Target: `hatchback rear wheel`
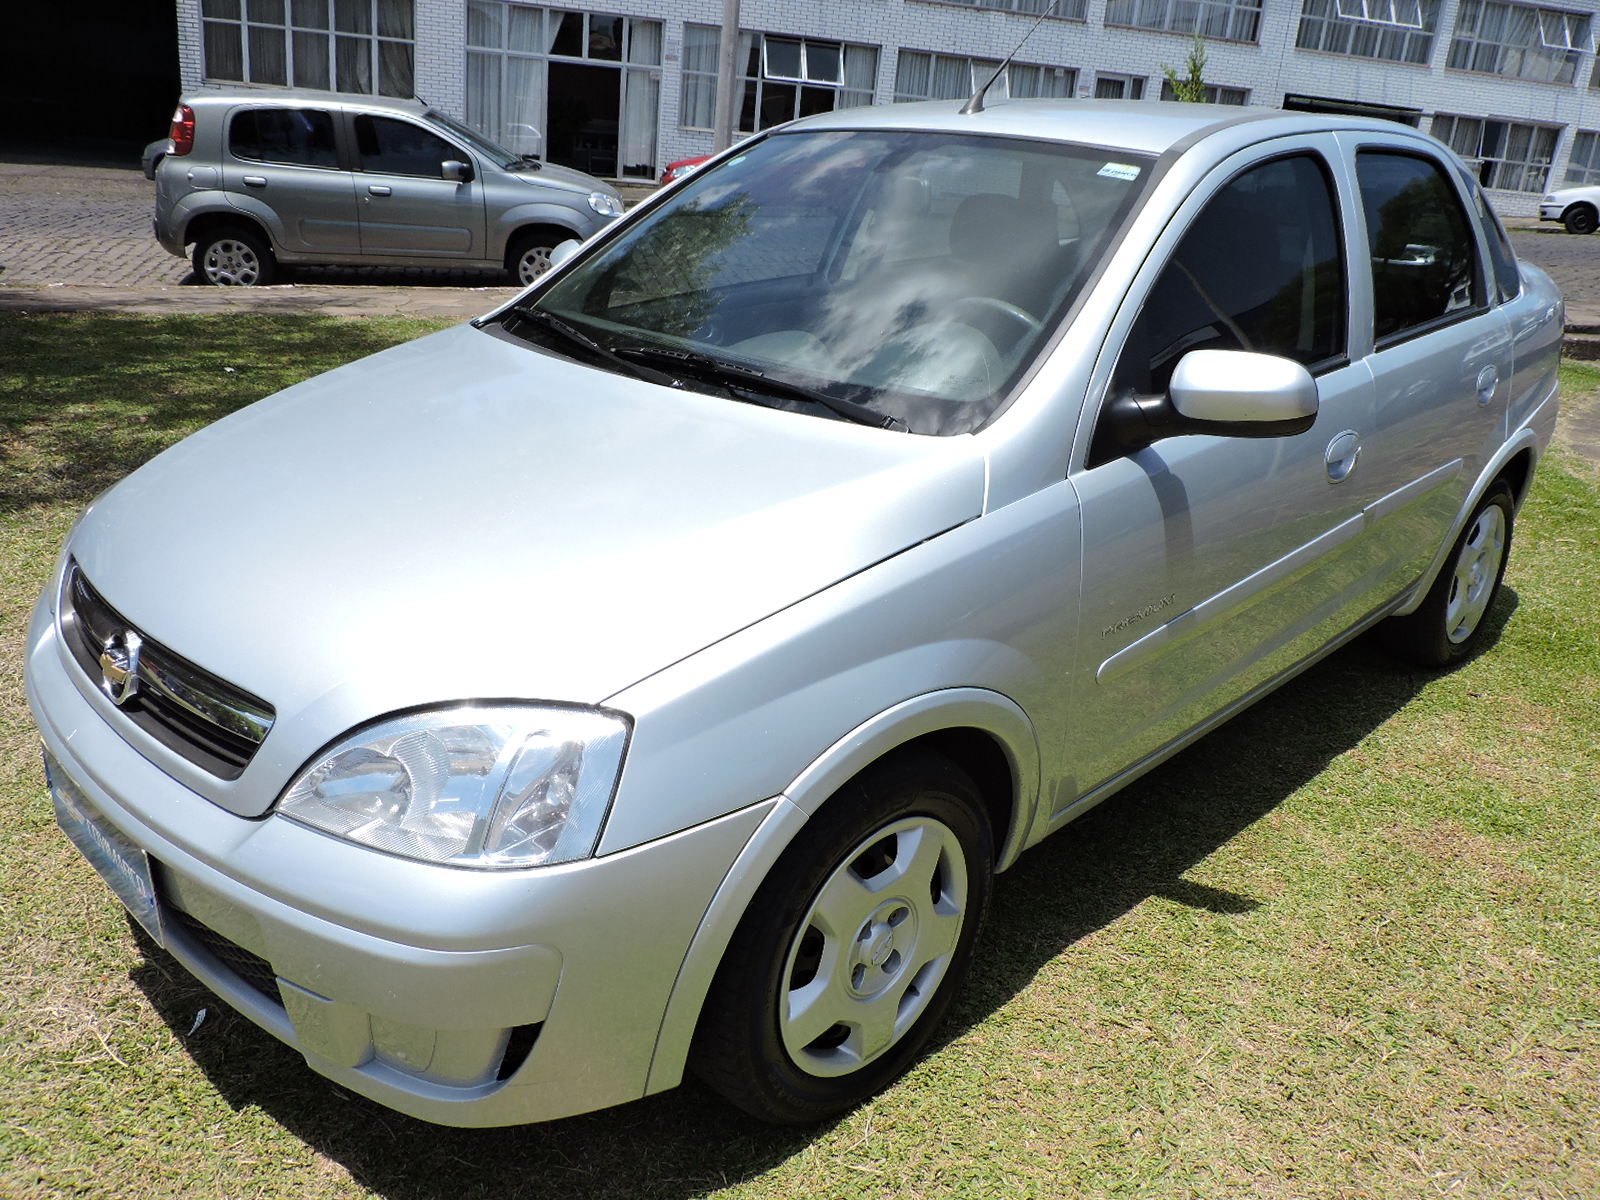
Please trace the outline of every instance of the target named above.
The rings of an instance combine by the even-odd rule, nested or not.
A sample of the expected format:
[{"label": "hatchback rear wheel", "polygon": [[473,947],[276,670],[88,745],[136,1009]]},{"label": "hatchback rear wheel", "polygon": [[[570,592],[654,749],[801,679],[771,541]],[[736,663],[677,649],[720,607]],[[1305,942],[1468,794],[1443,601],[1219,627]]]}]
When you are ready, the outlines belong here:
[{"label": "hatchback rear wheel", "polygon": [[263,286],[272,283],[277,273],[276,261],[265,239],[254,233],[240,228],[223,228],[204,235],[197,241],[193,256],[195,275],[204,283],[223,286]]}]

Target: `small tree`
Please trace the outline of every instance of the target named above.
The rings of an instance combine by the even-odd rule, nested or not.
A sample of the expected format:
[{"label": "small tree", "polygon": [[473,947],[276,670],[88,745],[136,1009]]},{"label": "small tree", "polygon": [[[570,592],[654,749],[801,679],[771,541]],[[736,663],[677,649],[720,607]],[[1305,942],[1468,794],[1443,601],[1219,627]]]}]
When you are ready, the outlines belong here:
[{"label": "small tree", "polygon": [[1203,39],[1197,29],[1187,60],[1187,79],[1180,79],[1172,67],[1162,64],[1162,69],[1173,90],[1175,99],[1187,102],[1202,103],[1207,101],[1206,86],[1203,79],[1206,57]]}]

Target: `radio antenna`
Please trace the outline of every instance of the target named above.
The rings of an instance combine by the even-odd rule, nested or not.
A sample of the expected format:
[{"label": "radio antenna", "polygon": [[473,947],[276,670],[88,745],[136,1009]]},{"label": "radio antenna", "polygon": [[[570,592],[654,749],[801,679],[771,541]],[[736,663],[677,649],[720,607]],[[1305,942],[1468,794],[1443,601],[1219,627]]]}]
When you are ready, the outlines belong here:
[{"label": "radio antenna", "polygon": [[976,90],[959,111],[960,115],[973,115],[984,111],[984,98],[988,90],[1006,69],[1028,40],[1047,17],[1051,15],[1062,0],[1052,0],[1006,58],[988,79]]}]

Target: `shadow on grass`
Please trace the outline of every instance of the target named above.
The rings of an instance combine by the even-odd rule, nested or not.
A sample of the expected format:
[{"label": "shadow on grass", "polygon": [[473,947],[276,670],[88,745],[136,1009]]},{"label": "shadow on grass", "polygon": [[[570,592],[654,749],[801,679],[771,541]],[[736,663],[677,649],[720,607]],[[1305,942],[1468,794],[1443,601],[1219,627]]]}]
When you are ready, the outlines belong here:
[{"label": "shadow on grass", "polygon": [[[1217,914],[1249,911],[1261,905],[1257,898],[1187,881],[1184,874],[1284,801],[1412,700],[1433,675],[1395,665],[1368,637],[1349,646],[1305,674],[1028,854],[997,883],[994,907],[971,975],[933,1053],[1025,990],[1041,966],[1154,895]],[[141,933],[145,963],[133,977],[230,1107],[258,1107],[374,1192],[396,1200],[553,1195],[568,1197],[685,1198],[760,1175],[809,1146],[818,1131],[768,1128],[734,1111],[692,1079],[674,1091],[606,1111],[538,1126],[478,1131],[440,1128],[411,1120],[343,1091],[310,1072],[296,1054],[225,1007]],[[1517,604],[1515,593],[1506,588],[1490,614],[1484,644],[1493,644]],[[210,1020],[195,1037],[189,1030],[200,1005],[210,1008]]]}]

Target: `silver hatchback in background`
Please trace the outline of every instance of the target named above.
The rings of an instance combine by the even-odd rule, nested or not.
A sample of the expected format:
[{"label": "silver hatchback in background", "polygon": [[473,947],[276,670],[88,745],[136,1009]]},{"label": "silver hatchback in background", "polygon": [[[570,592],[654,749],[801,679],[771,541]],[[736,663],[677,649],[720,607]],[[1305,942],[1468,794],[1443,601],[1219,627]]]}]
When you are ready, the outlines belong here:
[{"label": "silver hatchback in background", "polygon": [[564,240],[586,238],[623,211],[617,189],[583,173],[516,154],[421,102],[288,90],[235,89],[199,92],[182,97],[174,115],[169,148],[156,164],[155,234],[165,248],[182,258],[191,252],[197,278],[206,283],[249,286],[273,282],[279,264],[424,266],[505,270],[515,284],[527,285],[549,266],[549,251]]},{"label": "silver hatchback in background", "polygon": [[771,1121],[820,1121],[892,1082],[928,1043],[970,964],[994,877],[1021,853],[1334,649],[1375,628],[1405,657],[1443,667],[1483,643],[1520,506],[1555,424],[1563,302],[1543,272],[1518,262],[1474,179],[1438,141],[1386,121],[1147,102],[1015,101],[966,112],[953,102],[844,110],[774,129],[728,151],[583,245],[502,310],[294,386],[178,444],[97,499],[73,530],[30,628],[26,679],[61,823],[156,939],[209,986],[339,1084],[429,1121],[481,1126],[561,1117],[663,1090],[692,1068],[735,1103]]}]

